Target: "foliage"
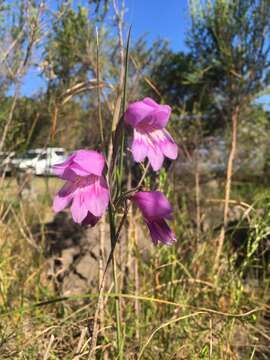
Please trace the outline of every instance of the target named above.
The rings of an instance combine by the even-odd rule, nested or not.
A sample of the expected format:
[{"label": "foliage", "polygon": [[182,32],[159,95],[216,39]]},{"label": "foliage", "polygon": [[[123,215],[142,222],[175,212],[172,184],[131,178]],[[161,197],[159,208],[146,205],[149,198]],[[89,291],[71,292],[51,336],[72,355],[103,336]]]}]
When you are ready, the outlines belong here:
[{"label": "foliage", "polygon": [[188,42],[194,57],[200,67],[202,76],[198,77],[197,81],[205,83],[208,87],[212,87],[216,105],[217,108],[227,111],[230,109],[243,102],[250,101],[268,84],[269,78],[269,68],[268,55],[270,50],[265,40],[270,30],[269,18],[270,12],[270,5],[268,0],[263,0],[257,1],[249,0],[245,1],[241,0],[233,1],[213,0],[204,5],[199,1],[195,0],[191,2],[192,30]]},{"label": "foliage", "polygon": [[186,54],[176,54],[169,52],[163,55],[162,60],[155,64],[151,77],[160,92],[160,96],[176,107],[189,113],[200,112],[205,117],[204,126],[208,134],[219,128],[225,129],[232,110],[238,104],[249,104],[269,85],[269,47],[265,39],[269,33],[269,22],[270,6],[268,0],[256,1],[226,1],[220,0],[205,2],[197,0],[190,1],[192,24],[187,40],[190,51]]},{"label": "foliage", "polygon": [[91,42],[95,42],[95,34],[94,27],[89,24],[87,10],[79,6],[78,13],[69,6],[63,5],[64,7],[60,10],[63,14],[59,21],[57,17],[55,19],[53,25],[53,31],[50,36],[46,51],[47,54],[45,59],[46,63],[51,69],[54,79],[67,88],[72,84],[79,80],[82,81],[86,78],[89,67],[89,61],[87,55],[90,52],[95,52],[90,47]]},{"label": "foliage", "polygon": [[171,51],[167,51],[162,57],[161,60],[156,63],[150,75],[151,80],[152,80],[165,102],[172,104],[176,109],[179,108],[190,110],[195,100],[196,92],[197,92],[195,87],[187,83],[187,74],[194,71],[194,60],[190,54],[178,53],[176,54]]}]

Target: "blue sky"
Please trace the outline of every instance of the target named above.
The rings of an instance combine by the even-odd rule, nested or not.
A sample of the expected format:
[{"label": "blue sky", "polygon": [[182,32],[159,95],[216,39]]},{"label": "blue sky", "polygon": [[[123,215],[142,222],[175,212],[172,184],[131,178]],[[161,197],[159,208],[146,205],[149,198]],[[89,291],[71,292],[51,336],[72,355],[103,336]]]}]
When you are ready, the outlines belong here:
[{"label": "blue sky", "polygon": [[[126,21],[129,25],[132,24],[132,38],[135,40],[145,33],[145,35],[149,46],[155,39],[159,38],[168,39],[170,46],[174,51],[186,50],[184,39],[187,31],[189,22],[188,9],[188,0],[126,0],[127,11],[126,16]],[[22,87],[22,93],[27,96],[31,96],[38,92],[44,85],[44,81],[38,76],[39,70],[37,69],[33,69],[26,77]]]},{"label": "blue sky", "polygon": [[147,33],[147,38],[150,43],[159,37],[168,39],[172,49],[177,51],[185,49],[185,45],[184,40],[185,34],[188,29],[188,23],[189,19],[188,12],[188,0],[126,0],[128,10],[126,17],[127,22],[132,25],[133,36],[136,38],[145,33]]}]

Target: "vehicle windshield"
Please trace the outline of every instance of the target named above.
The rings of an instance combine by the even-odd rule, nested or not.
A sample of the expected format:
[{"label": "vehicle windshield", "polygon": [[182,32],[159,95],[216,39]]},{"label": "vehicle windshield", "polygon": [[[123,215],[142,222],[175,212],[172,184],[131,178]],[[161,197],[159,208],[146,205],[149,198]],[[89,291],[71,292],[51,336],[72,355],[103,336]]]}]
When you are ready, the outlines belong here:
[{"label": "vehicle windshield", "polygon": [[55,151],[56,155],[60,156],[64,156],[65,154],[65,152],[63,151]]},{"label": "vehicle windshield", "polygon": [[35,158],[40,154],[36,153],[26,153],[22,155],[21,158],[22,159],[33,159]]}]

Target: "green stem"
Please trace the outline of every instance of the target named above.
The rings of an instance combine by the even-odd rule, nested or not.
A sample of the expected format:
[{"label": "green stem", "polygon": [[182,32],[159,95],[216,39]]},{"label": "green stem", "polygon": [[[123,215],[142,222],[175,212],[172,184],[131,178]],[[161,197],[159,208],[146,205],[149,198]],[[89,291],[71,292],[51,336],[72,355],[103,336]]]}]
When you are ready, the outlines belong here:
[{"label": "green stem", "polygon": [[[128,71],[129,48],[130,45],[131,28],[131,26],[128,33],[128,34],[126,50],[125,59],[125,63],[124,84],[123,90],[122,107],[122,114],[124,114],[126,106],[127,83]],[[118,188],[120,193],[121,193],[121,189],[123,174],[123,163],[124,155],[125,135],[124,126],[122,126],[121,143],[120,158],[119,179]]]},{"label": "green stem", "polygon": [[[119,359],[123,360],[122,334],[121,324],[120,317],[120,301],[119,297],[115,297],[115,314],[116,318],[117,338],[117,344]],[[114,251],[117,239],[116,226],[115,222],[115,218],[111,204],[109,206],[110,232],[111,236],[111,247]],[[114,280],[114,287],[115,293],[118,293],[118,285],[117,270],[115,258],[113,252],[112,257],[113,276]]]},{"label": "green stem", "polygon": [[[117,337],[117,343],[119,359],[122,360],[123,360],[122,335],[121,323],[120,318],[120,301],[119,297],[116,297],[115,300],[115,313],[116,317]],[[114,285],[114,289],[117,294],[119,292],[118,285],[117,270],[115,258],[115,257],[113,253],[112,261],[113,271]]]}]

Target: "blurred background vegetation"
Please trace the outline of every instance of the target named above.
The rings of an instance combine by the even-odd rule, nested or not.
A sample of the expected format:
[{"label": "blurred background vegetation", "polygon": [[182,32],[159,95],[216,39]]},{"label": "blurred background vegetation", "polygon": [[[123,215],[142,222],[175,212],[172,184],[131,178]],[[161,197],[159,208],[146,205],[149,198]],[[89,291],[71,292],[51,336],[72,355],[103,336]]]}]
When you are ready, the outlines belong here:
[{"label": "blurred background vegetation", "polygon": [[[173,52],[166,40],[158,39],[149,45],[145,36],[131,41],[128,60],[127,101],[134,101],[147,96],[173,107],[170,130],[179,146],[180,154],[173,164],[168,162],[158,175],[150,174],[144,185],[150,184],[169,195],[175,209],[173,227],[178,239],[176,246],[154,248],[135,210],[128,214],[128,222],[117,249],[120,284],[121,314],[124,332],[124,359],[270,359],[269,269],[270,249],[270,156],[270,108],[261,102],[269,97],[270,67],[270,0],[190,0],[185,52]],[[117,100],[123,91],[123,66],[127,34],[130,24],[125,22],[126,7],[124,1],[90,0],[84,2],[24,0],[16,1],[0,0],[0,151],[6,154],[14,152],[19,156],[32,148],[62,147],[69,152],[82,147],[105,151],[99,132],[98,117],[103,117],[106,144],[111,136],[111,124],[117,110]],[[9,177],[2,171],[0,185],[0,359],[87,359],[97,296],[97,287],[109,248],[108,226],[105,219],[94,229],[86,229],[73,224],[66,211],[54,217],[51,207],[52,198],[60,183],[54,177],[41,177],[14,169]],[[113,298],[109,273],[104,306],[101,310],[96,359],[117,359]],[[35,69],[43,81],[43,87],[29,98],[22,90],[28,75]],[[126,171],[126,184],[138,175],[136,165]],[[131,157],[128,150],[125,155],[129,164]],[[105,246],[100,254],[100,239]]]}]

